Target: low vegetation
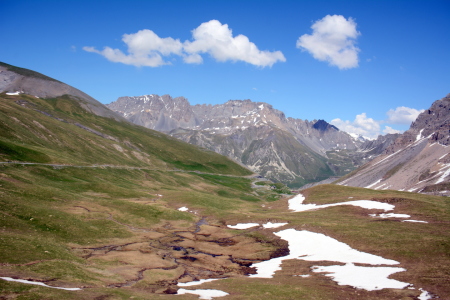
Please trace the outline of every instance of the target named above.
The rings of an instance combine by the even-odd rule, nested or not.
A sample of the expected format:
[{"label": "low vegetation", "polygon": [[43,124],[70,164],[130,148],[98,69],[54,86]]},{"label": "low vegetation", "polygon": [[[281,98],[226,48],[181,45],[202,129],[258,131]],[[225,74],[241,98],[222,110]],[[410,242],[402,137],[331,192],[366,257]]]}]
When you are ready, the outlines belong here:
[{"label": "low vegetation", "polygon": [[[0,280],[0,299],[198,299],[192,295],[171,295],[177,291],[176,283],[209,278],[228,278],[201,285],[201,289],[219,289],[231,294],[221,299],[418,299],[420,287],[444,299],[450,297],[450,232],[450,203],[449,198],[386,190],[380,191],[331,185],[321,185],[302,191],[308,203],[324,204],[363,199],[395,204],[395,213],[410,214],[412,219],[425,221],[429,223],[408,223],[396,218],[385,219],[368,216],[374,211],[352,206],[340,206],[297,213],[288,210],[289,191],[284,185],[261,181],[244,168],[217,154],[194,147],[148,129],[99,117],[85,112],[69,97],[48,100],[25,96],[7,96],[2,94],[0,102],[0,276],[41,281],[53,286],[80,287],[81,291],[69,291]],[[416,289],[368,291],[338,285],[323,274],[312,273],[310,268],[316,263],[297,260],[283,261],[282,270],[276,272],[274,278],[250,278],[246,276],[254,271],[250,264],[286,254],[287,243],[272,234],[279,229],[266,229],[261,226],[245,230],[230,229],[225,226],[250,222],[261,224],[269,222],[288,222],[289,228],[323,233],[349,245],[355,249],[398,261],[407,271],[394,274],[392,278],[413,284]],[[295,275],[311,274],[307,279]]]}]

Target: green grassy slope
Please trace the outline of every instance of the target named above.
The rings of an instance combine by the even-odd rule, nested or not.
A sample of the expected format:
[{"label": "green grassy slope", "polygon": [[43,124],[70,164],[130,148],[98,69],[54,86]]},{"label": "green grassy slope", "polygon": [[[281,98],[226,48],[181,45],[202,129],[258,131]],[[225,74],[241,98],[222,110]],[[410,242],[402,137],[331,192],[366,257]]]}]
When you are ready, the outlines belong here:
[{"label": "green grassy slope", "polygon": [[108,164],[138,167],[173,168],[234,175],[247,175],[251,174],[248,170],[213,152],[204,150],[151,130],[125,122],[119,122],[109,118],[100,117],[89,113],[82,109],[77,100],[68,96],[61,97],[54,99],[40,99],[30,96],[9,96],[3,93],[0,97],[0,161],[12,160],[45,163],[80,165],[93,164]]}]

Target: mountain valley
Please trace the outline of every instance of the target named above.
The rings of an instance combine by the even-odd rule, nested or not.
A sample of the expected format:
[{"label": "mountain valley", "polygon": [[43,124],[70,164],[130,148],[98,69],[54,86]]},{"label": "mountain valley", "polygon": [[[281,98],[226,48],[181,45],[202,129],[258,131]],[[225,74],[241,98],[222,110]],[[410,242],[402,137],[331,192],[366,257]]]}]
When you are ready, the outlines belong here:
[{"label": "mountain valley", "polygon": [[[2,63],[0,67],[0,262],[0,299],[250,299],[443,299],[450,298],[450,202],[448,197],[383,188],[399,173],[419,192],[424,182],[441,193],[448,183],[448,97],[436,102],[402,135],[383,136],[374,141],[358,141],[324,121],[305,121],[288,118],[268,104],[249,101],[231,101],[219,106],[190,106],[186,99],[173,99],[168,96],[144,96],[139,99],[125,99],[117,113],[76,89],[39,73]],[[362,167],[343,177],[344,185],[324,184],[293,192],[281,182],[297,186],[349,172],[365,162]],[[408,178],[406,167],[416,170],[415,160],[422,161],[423,172]],[[362,284],[341,273],[346,270],[364,280],[371,284]],[[350,186],[354,184],[369,185],[384,177],[377,189]],[[376,173],[362,174],[371,168]]]},{"label": "mountain valley", "polygon": [[135,124],[163,132],[189,143],[217,152],[230,158],[269,179],[276,182],[281,182],[293,188],[297,188],[307,183],[320,181],[333,176],[343,176],[383,151],[397,135],[380,136],[378,141],[372,141],[361,138],[355,138],[322,120],[311,121],[291,118],[287,118],[284,113],[273,108],[270,104],[245,100],[232,100],[220,105],[192,105],[183,97],[172,98],[168,95],[147,95],[136,97],[121,97],[107,106],[114,111]]}]

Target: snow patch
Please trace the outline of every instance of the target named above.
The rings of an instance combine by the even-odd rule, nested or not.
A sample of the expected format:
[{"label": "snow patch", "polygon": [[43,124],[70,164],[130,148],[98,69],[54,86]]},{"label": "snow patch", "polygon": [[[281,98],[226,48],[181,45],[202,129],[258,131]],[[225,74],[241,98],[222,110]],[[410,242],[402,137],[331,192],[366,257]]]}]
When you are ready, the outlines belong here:
[{"label": "snow patch", "polygon": [[268,223],[261,225],[265,228],[276,228],[289,224],[287,223],[274,223],[268,222]]},{"label": "snow patch", "polygon": [[216,278],[218,279],[201,279],[197,281],[193,281],[184,283],[178,283],[177,285],[181,287],[191,286],[200,285],[207,282],[211,282],[220,279]]},{"label": "snow patch", "polygon": [[375,185],[379,183],[380,181],[381,183],[381,179],[380,179],[375,182],[365,187],[366,188],[370,188]]},{"label": "snow patch", "polygon": [[404,220],[401,222],[408,222],[423,223],[429,223],[427,221],[413,220]]},{"label": "snow patch", "polygon": [[81,288],[67,288],[50,286],[44,283],[40,282],[33,281],[20,279],[14,279],[10,277],[0,277],[0,279],[2,279],[8,281],[18,282],[28,284],[37,285],[51,288],[58,289],[66,290],[71,291],[81,290]]},{"label": "snow patch", "polygon": [[229,294],[220,290],[206,289],[189,290],[185,289],[179,289],[177,293],[178,295],[185,294],[191,294],[198,295],[199,299],[203,299],[208,300],[212,299],[215,297],[223,297]]},{"label": "snow patch", "polygon": [[352,263],[348,263],[343,266],[338,265],[326,266],[313,266],[313,272],[320,273],[331,273],[324,276],[330,277],[340,285],[350,285],[356,288],[368,290],[368,291],[379,290],[387,288],[403,289],[411,284],[387,278],[392,274],[399,272],[406,271],[405,269],[396,267],[364,267],[356,266]]},{"label": "snow patch", "polygon": [[260,225],[257,223],[239,223],[235,225],[227,225],[228,228],[237,229],[246,229],[258,226]]},{"label": "snow patch", "polygon": [[360,207],[368,209],[381,209],[387,211],[393,210],[395,206],[387,203],[383,203],[375,201],[369,200],[356,200],[350,201],[331,204],[318,205],[316,204],[302,204],[305,198],[302,194],[298,194],[298,195],[288,200],[289,209],[294,211],[299,212],[336,206],[345,205],[351,205]]},{"label": "snow patch", "polygon": [[405,214],[404,214],[386,213],[388,214],[384,213],[378,215],[376,214],[368,214],[373,217],[386,218],[409,218],[412,216]]},{"label": "snow patch", "polygon": [[399,262],[356,250],[345,244],[323,234],[311,232],[306,230],[298,231],[294,229],[287,229],[274,233],[282,239],[288,241],[290,254],[283,257],[279,257],[251,265],[257,269],[257,273],[249,276],[259,278],[272,278],[274,273],[278,270],[281,270],[281,264],[283,260],[294,259],[298,259],[308,261],[332,261],[346,263],[362,263],[376,265],[384,264],[389,265],[399,264]]},{"label": "snow patch", "polygon": [[186,207],[181,207],[179,208],[178,209],[178,210],[183,212],[188,211],[188,208]]}]

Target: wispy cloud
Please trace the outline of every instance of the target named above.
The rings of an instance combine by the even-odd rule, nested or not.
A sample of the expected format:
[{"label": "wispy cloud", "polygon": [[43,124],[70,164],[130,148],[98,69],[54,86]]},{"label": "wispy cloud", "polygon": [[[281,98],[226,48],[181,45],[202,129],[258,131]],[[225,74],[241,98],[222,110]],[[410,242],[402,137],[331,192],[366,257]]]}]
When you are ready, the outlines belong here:
[{"label": "wispy cloud", "polygon": [[315,22],[311,27],[313,31],[312,34],[305,34],[299,37],[297,41],[297,48],[307,51],[316,59],[329,62],[330,65],[336,66],[340,69],[346,69],[358,67],[358,53],[360,50],[355,45],[356,39],[360,34],[356,29],[357,23],[351,18],[347,19],[341,15],[328,15],[323,18]]},{"label": "wispy cloud", "polygon": [[410,125],[423,110],[419,110],[402,106],[395,109],[391,109],[386,113],[387,117],[385,120],[375,120],[369,117],[364,113],[357,115],[353,121],[337,119],[333,119],[330,123],[342,130],[347,132],[361,135],[370,138],[376,138],[379,134],[400,133],[402,132],[385,124],[394,125]]},{"label": "wispy cloud", "polygon": [[216,20],[212,20],[202,24],[192,31],[193,40],[182,42],[178,39],[174,39],[170,37],[162,38],[151,30],[147,29],[141,30],[133,34],[124,34],[122,40],[127,46],[126,54],[119,49],[113,49],[105,46],[103,50],[98,50],[93,47],[83,47],[83,50],[99,54],[111,61],[137,66],[142,66],[155,67],[170,64],[165,58],[173,55],[181,57],[185,63],[194,63],[198,64],[203,62],[203,58],[200,54],[209,54],[211,57],[220,62],[233,61],[243,61],[259,67],[264,67],[271,66],[278,61],[282,62],[287,61],[281,51],[262,51],[244,35],[238,35],[233,37],[231,28],[230,30],[227,24],[222,24]]}]

